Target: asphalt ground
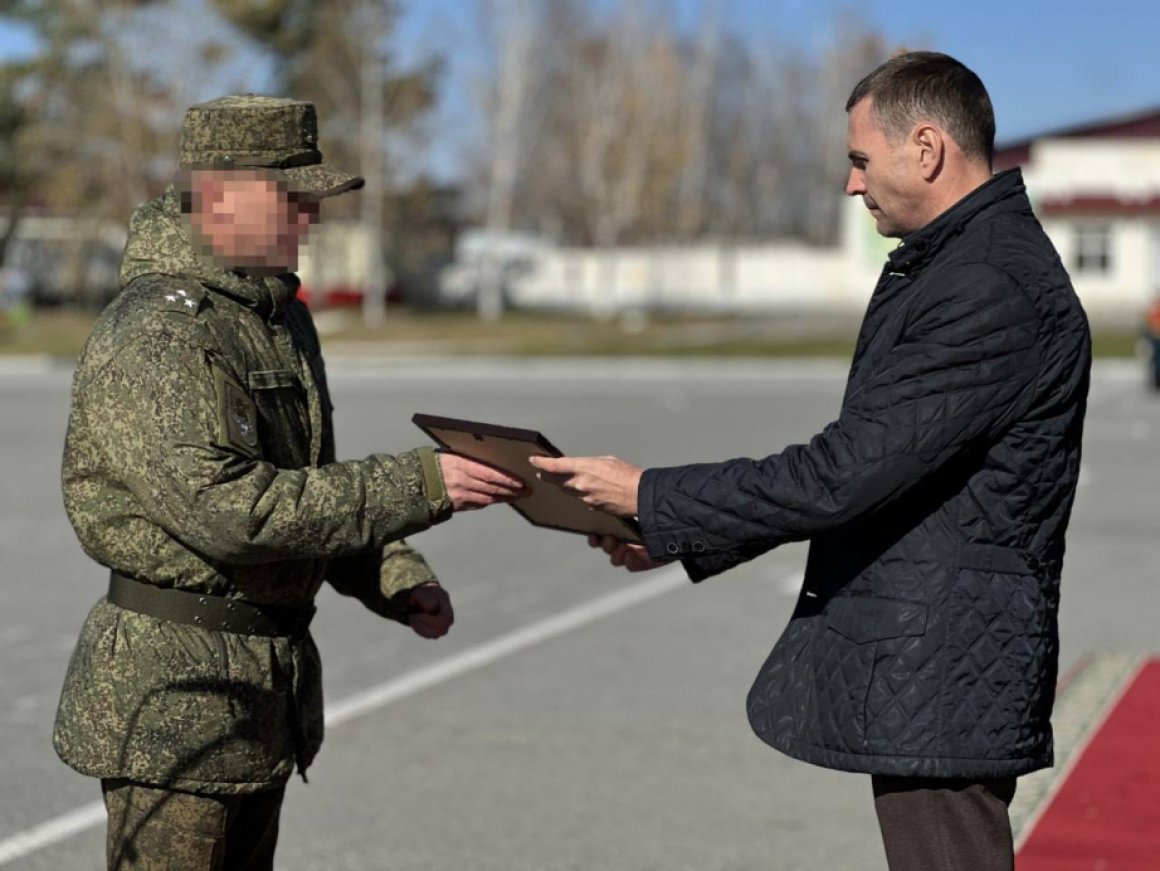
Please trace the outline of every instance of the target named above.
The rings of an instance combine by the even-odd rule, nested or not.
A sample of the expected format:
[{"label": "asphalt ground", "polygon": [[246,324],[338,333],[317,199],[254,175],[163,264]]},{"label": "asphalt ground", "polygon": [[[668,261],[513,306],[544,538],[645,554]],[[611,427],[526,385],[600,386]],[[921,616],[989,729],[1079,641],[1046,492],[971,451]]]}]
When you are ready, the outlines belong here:
[{"label": "asphalt ground", "polygon": [[[609,566],[577,536],[535,529],[507,507],[461,515],[414,539],[452,592],[459,620],[447,639],[426,642],[331,593],[324,593],[313,629],[326,667],[329,736],[306,785],[295,779],[288,790],[278,862],[279,869],[537,869],[698,869],[885,869],[866,778],[816,769],[769,750],[747,728],[743,701],[751,679],[790,614],[804,564],[805,546],[789,546],[695,588],[671,568],[633,577]],[[563,450],[579,454],[613,453],[649,466],[763,454],[809,437],[835,415],[845,376],[841,362],[655,361],[330,361],[341,457],[416,447],[427,440],[408,420],[417,411],[540,429]],[[0,863],[6,869],[92,869],[102,866],[103,844],[97,784],[71,772],[56,759],[49,742],[57,695],[77,629],[105,583],[105,574],[82,554],[64,515],[59,494],[59,460],[67,414],[70,371],[33,362],[8,362],[0,372],[0,557],[4,590],[0,620]],[[1063,670],[1094,650],[1137,653],[1158,648],[1160,600],[1156,555],[1160,397],[1145,394],[1137,367],[1113,364],[1096,368],[1080,492],[1070,534],[1061,615]]]}]

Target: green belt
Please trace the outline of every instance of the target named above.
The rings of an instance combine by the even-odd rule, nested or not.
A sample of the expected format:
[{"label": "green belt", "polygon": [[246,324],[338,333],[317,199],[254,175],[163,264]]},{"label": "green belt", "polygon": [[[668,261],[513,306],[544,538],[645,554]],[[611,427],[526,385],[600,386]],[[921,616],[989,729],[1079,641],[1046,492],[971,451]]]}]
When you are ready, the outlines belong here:
[{"label": "green belt", "polygon": [[315,612],[314,606],[299,607],[259,605],[213,595],[160,587],[124,576],[114,571],[111,575],[107,600],[123,608],[168,621],[199,626],[206,629],[248,635],[298,637],[304,635]]}]

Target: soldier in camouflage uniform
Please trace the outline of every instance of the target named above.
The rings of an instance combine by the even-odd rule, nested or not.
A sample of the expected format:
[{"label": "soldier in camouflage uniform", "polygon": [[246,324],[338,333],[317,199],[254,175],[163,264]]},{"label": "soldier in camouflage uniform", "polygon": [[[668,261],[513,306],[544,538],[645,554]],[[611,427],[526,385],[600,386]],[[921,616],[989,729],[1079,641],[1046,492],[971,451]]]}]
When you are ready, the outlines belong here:
[{"label": "soldier in camouflage uniform", "polygon": [[122,267],[122,290],[96,324],[76,368],[63,470],[64,503],[86,553],[111,571],[110,590],[88,616],[67,671],[53,738],[58,755],[75,770],[101,779],[109,815],[108,866],[121,869],[271,868],[284,785],[294,768],[305,771],[323,740],[323,711],[318,653],[307,629],[322,581],[429,639],[445,634],[453,619],[450,601],[422,557],[402,540],[462,510],[517,496],[522,482],[465,458],[426,449],[336,463],[329,399],[318,340],[307,309],[296,297],[297,248],[318,216],[318,200],[361,186],[362,181],[322,163],[314,107],[308,103],[246,95],[193,106],[183,122],[180,181],[134,214]]}]

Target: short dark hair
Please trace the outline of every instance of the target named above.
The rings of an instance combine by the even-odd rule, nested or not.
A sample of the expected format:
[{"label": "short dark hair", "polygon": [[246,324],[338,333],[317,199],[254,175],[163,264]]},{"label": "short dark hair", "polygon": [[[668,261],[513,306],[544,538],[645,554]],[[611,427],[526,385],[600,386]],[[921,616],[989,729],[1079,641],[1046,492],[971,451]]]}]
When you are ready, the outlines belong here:
[{"label": "short dark hair", "polygon": [[935,121],[955,141],[969,159],[984,160],[990,167],[994,149],[995,125],[993,108],[986,89],[977,75],[959,61],[943,53],[921,51],[901,54],[883,63],[858,83],[851,93],[846,105],[847,112],[868,96],[873,98],[871,116],[891,140],[903,137],[921,120]]}]

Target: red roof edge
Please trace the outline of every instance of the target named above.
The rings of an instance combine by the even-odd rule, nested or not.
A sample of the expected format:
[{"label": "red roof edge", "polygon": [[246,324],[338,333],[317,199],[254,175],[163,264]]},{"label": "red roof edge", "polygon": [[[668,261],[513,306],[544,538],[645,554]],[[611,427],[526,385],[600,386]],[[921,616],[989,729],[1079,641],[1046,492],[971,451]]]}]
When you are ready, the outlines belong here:
[{"label": "red roof edge", "polygon": [[1036,209],[1042,216],[1114,216],[1118,217],[1137,216],[1160,216],[1160,195],[1133,198],[1119,197],[1108,195],[1080,195],[1071,197],[1049,198],[1044,199],[1037,204]]},{"label": "red roof edge", "polygon": [[996,170],[1002,170],[1029,162],[1032,143],[1042,139],[1111,137],[1126,138],[1160,138],[1160,105],[1147,108],[1118,116],[1047,131],[1032,136],[1009,141],[996,146],[994,161]]}]

